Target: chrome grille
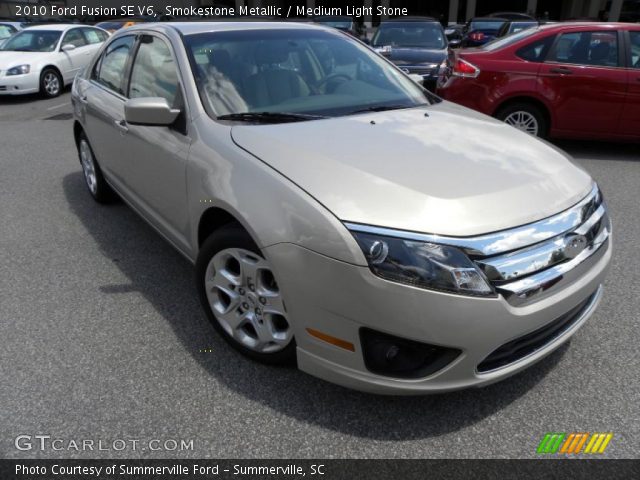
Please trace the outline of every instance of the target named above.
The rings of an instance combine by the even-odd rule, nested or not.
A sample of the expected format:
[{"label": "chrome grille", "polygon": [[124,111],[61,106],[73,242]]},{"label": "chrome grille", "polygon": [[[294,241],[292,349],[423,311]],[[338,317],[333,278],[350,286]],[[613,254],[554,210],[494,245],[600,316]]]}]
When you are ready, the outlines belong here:
[{"label": "chrome grille", "polygon": [[611,231],[611,226],[605,204],[598,189],[595,185],[590,194],[575,206],[553,217],[519,229],[529,229],[529,244],[495,255],[475,255],[474,260],[497,291],[502,294],[511,303],[517,305],[552,288],[571,273],[575,276],[578,272],[574,270],[586,261],[590,265],[599,259],[606,249],[602,248],[608,241]]}]

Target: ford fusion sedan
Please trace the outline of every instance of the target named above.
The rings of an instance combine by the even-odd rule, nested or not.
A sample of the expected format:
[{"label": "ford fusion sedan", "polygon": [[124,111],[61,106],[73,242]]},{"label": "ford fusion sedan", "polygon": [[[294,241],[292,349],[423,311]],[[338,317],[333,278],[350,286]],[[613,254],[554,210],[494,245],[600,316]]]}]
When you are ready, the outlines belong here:
[{"label": "ford fusion sedan", "polygon": [[15,34],[0,47],[0,95],[19,95],[39,92],[46,97],[56,97],[61,93],[65,85],[71,84],[76,74],[86,67],[108,36],[107,32],[98,28],[87,26],[53,24],[30,27]]},{"label": "ford fusion sedan", "polygon": [[434,19],[423,17],[404,17],[383,21],[371,41],[372,47],[408,74],[421,75],[424,86],[432,90],[435,89],[439,73],[447,57],[448,43],[444,30],[440,23]]},{"label": "ford fusion sedan", "polygon": [[552,137],[639,141],[640,137],[640,25],[624,24],[573,23],[569,24],[555,24],[526,30],[488,44],[484,48],[456,51],[440,82],[438,92],[444,98],[493,116],[515,127],[540,137]]},{"label": "ford fusion sedan", "polygon": [[73,85],[72,100],[75,118],[73,131],[88,192],[100,203],[120,196],[195,266],[197,288],[204,311],[221,336],[246,356],[268,363],[296,362],[303,371],[348,387],[377,393],[400,394],[439,392],[492,383],[528,367],[566,342],[586,322],[598,304],[611,254],[610,224],[602,194],[590,176],[557,149],[491,118],[437,98],[367,46],[333,29],[312,24],[223,22],[140,25],[116,33]]}]

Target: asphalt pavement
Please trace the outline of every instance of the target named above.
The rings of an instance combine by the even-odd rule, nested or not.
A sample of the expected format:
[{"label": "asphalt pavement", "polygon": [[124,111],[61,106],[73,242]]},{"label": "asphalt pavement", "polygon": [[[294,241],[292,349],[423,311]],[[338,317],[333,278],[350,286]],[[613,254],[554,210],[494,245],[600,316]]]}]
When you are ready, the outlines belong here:
[{"label": "asphalt pavement", "polygon": [[[599,181],[610,208],[614,226],[614,258],[601,307],[570,343],[523,373],[490,387],[434,396],[405,398],[371,396],[326,383],[294,369],[263,366],[241,357],[216,336],[200,308],[193,280],[193,267],[123,203],[103,207],[93,202],[84,184],[73,141],[68,92],[58,99],[0,98],[0,394],[0,458],[144,458],[163,457],[378,458],[535,457],[538,444],[546,432],[612,432],[614,436],[603,458],[637,458],[640,441],[640,324],[639,320],[640,260],[640,146],[577,142],[558,142]],[[41,449],[36,434],[62,440]],[[78,447],[84,439],[94,441],[94,450]],[[120,452],[115,440],[126,440],[128,447]],[[134,451],[130,440],[139,440]]]}]

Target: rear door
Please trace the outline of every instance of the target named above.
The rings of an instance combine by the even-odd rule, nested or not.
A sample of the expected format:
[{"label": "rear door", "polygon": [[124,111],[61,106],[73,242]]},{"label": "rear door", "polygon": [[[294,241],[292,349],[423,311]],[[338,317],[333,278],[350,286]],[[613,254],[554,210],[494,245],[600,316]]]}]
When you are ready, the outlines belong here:
[{"label": "rear door", "polygon": [[128,35],[116,39],[108,45],[88,76],[90,79],[89,88],[83,90],[80,102],[84,105],[85,113],[85,125],[89,139],[99,164],[109,180],[121,194],[125,194],[123,175],[126,169],[126,159],[127,151],[123,144],[123,138],[126,133],[126,125],[123,124],[126,87],[126,82],[132,54],[136,39],[134,35]]},{"label": "rear door", "polygon": [[628,68],[627,72],[628,78],[628,88],[627,99],[622,114],[620,125],[620,134],[627,136],[632,136],[636,138],[640,138],[640,30],[628,32]]},{"label": "rear door", "polygon": [[540,92],[552,106],[554,128],[555,132],[579,136],[608,136],[616,133],[624,105],[627,87],[627,73],[623,67],[623,52],[620,32],[613,30],[604,31],[571,31],[560,34],[540,70],[539,75],[539,86]]}]

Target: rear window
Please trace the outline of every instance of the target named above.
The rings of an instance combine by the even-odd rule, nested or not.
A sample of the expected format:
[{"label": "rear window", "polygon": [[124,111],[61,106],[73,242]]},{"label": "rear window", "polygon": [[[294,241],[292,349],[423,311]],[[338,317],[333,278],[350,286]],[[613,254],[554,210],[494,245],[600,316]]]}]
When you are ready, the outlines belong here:
[{"label": "rear window", "polygon": [[565,33],[561,35],[559,40],[550,55],[549,61],[563,63],[586,65],[615,67],[618,66],[618,33],[615,31],[594,31],[592,32],[575,32]]},{"label": "rear window", "polygon": [[553,35],[533,42],[523,47],[516,52],[517,56],[525,60],[532,62],[542,62],[546,59],[547,54],[553,43],[555,36]]}]

